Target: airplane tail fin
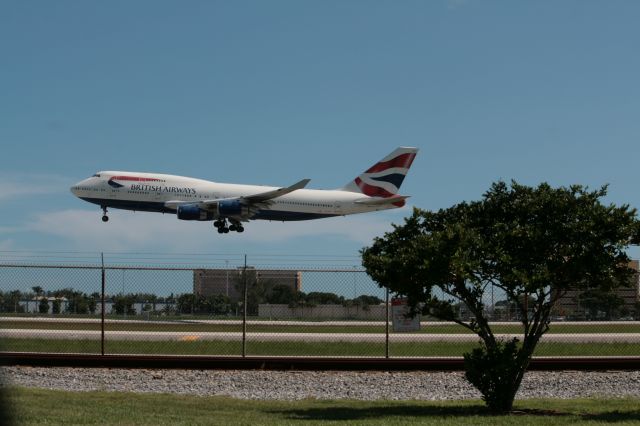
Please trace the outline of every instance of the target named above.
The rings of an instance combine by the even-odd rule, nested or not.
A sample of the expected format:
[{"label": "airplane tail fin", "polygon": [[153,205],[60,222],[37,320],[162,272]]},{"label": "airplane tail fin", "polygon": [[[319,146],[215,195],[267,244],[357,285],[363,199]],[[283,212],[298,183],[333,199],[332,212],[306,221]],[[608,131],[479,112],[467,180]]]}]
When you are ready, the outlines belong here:
[{"label": "airplane tail fin", "polygon": [[371,197],[377,197],[388,198],[393,197],[397,194],[404,179],[418,151],[418,148],[408,147],[399,147],[340,189],[345,191],[361,193]]}]

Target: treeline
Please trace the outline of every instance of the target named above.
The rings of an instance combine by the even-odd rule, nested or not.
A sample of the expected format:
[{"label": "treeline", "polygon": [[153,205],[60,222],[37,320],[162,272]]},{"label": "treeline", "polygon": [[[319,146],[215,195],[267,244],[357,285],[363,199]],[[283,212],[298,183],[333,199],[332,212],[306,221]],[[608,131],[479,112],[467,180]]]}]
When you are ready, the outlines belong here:
[{"label": "treeline", "polygon": [[[118,313],[134,314],[133,304],[138,303],[144,303],[144,311],[158,311],[168,314],[233,315],[238,315],[243,312],[243,300],[233,299],[221,294],[207,296],[191,293],[185,293],[176,296],[172,296],[163,300],[164,304],[162,308],[158,310],[148,297],[140,297],[136,295],[115,296],[113,310]],[[363,307],[384,303],[384,301],[374,296],[362,295],[352,299],[346,299],[333,293],[314,292],[306,293],[295,290],[288,286],[282,285],[276,285],[263,292],[257,291],[255,287],[247,289],[247,315],[257,315],[259,304],[285,304],[291,307],[309,307],[332,304],[347,306],[359,306]],[[159,298],[155,303],[160,303]]]},{"label": "treeline", "polygon": [[[243,300],[233,299],[221,294],[206,296],[190,293],[162,297],[149,293],[132,293],[107,296],[105,301],[111,305],[111,313],[121,315],[134,315],[143,312],[152,312],[170,315],[175,314],[237,315],[243,312]],[[69,288],[52,291],[46,291],[40,287],[33,287],[31,292],[23,292],[16,290],[6,292],[0,291],[0,312],[9,313],[26,313],[25,302],[38,304],[37,312],[50,313],[97,314],[102,296],[96,292],[89,294]],[[247,296],[247,314],[257,316],[259,304],[286,304],[292,307],[310,307],[331,304],[347,306],[359,306],[363,307],[380,304],[384,301],[376,296],[362,295],[350,300],[330,292],[315,292],[305,293],[284,285],[271,286],[262,284],[248,287]],[[139,309],[135,310],[135,305],[139,305]]]},{"label": "treeline", "polygon": [[[244,280],[246,278],[247,284],[247,313],[250,315],[257,315],[259,304],[285,304],[293,308],[298,307],[312,307],[318,305],[330,305],[359,306],[364,307],[372,305],[377,305],[385,302],[378,297],[367,295],[363,295],[350,299],[328,292],[314,292],[306,293],[296,290],[293,286],[285,284],[277,284],[274,280],[268,279],[259,279],[255,270],[247,271],[246,277],[241,274],[233,277],[234,286],[239,294],[243,294]],[[232,303],[242,302],[239,300],[231,300]]]},{"label": "treeline", "polygon": [[[26,309],[25,302],[36,302],[38,312],[58,314],[63,313],[88,314],[95,314],[101,301],[101,293],[96,292],[89,294],[69,288],[50,291],[44,291],[41,286],[32,287],[33,292],[24,292],[17,290],[4,292],[0,290],[0,312],[15,313],[24,313]],[[152,306],[158,303],[169,303],[176,304],[173,295],[168,298],[159,297],[153,294],[145,293],[137,293],[135,294],[107,296],[106,301],[112,305],[112,310],[116,313],[122,314],[126,312],[131,314],[135,313],[134,304],[143,303]]]},{"label": "treeline", "polygon": [[[238,315],[242,313],[242,300],[237,298],[233,299],[221,294],[206,296],[190,293],[162,297],[151,293],[133,293],[107,296],[105,301],[110,305],[112,314],[123,315],[134,315],[146,312],[169,315],[193,314],[204,315]],[[22,292],[18,290],[0,292],[0,313],[25,313],[27,309],[26,302],[36,304],[38,313],[69,314],[95,314],[100,312],[101,295],[96,292],[88,294],[69,288],[47,291],[37,286],[30,292]],[[316,292],[304,293],[286,285],[272,285],[268,282],[254,282],[247,290],[247,315],[257,315],[259,304],[285,304],[292,308],[310,308],[320,305],[358,306],[366,310],[368,306],[384,303],[383,299],[365,294],[351,299],[328,292]],[[569,312],[555,311],[553,315],[571,320],[591,320],[640,319],[640,301],[628,310],[621,298],[615,294],[588,291],[579,295],[576,300],[584,310],[583,315],[577,316]],[[514,303],[501,300],[495,303],[489,314],[493,320],[516,320],[519,314]],[[454,308],[458,317],[464,318],[469,314],[462,304],[456,304]],[[30,305],[29,313],[34,311],[34,306]]]},{"label": "treeline", "polygon": [[[247,295],[247,311],[248,315],[257,315],[259,304],[285,304],[292,308],[299,307],[312,307],[318,305],[329,305],[360,306],[365,307],[371,305],[377,305],[385,301],[375,296],[363,295],[350,299],[327,292],[314,292],[306,293],[297,290],[290,285],[280,284],[276,284],[270,280],[258,280],[253,276],[248,276]],[[235,285],[240,294],[241,292],[242,284],[238,281]]]},{"label": "treeline", "polygon": [[45,292],[39,287],[34,287],[35,292],[22,292],[17,290],[6,292],[0,291],[0,312],[6,312],[21,313],[25,312],[26,306],[21,302],[36,301],[38,308],[38,312],[45,313],[51,312],[55,314],[66,312],[82,314],[95,313],[97,308],[97,304],[100,299],[100,295],[97,292],[90,295],[69,288],[53,291]]}]

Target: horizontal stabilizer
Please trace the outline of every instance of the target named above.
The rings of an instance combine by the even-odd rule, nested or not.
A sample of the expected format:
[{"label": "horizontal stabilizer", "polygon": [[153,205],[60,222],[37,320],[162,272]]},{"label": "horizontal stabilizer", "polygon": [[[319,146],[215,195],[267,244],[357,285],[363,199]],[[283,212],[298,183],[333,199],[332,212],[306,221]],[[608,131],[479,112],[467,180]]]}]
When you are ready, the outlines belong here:
[{"label": "horizontal stabilizer", "polygon": [[396,196],[386,198],[378,197],[374,197],[359,199],[354,202],[358,204],[373,206],[379,206],[392,204],[396,206],[403,206],[406,200],[409,196],[396,195]]}]

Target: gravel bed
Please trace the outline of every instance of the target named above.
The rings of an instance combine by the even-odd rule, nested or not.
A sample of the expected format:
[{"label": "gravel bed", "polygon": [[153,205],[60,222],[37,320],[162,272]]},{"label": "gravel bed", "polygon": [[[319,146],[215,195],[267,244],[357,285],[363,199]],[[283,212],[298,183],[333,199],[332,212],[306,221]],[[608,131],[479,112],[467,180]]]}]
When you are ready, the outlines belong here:
[{"label": "gravel bed", "polygon": [[[215,370],[165,370],[35,367],[20,367],[0,367],[0,388],[12,385],[60,390],[165,393],[204,396],[224,396],[252,400],[297,400],[306,398],[325,399],[388,400],[447,400],[478,399],[481,395],[465,380],[463,372],[330,372]],[[575,371],[549,372],[533,371],[526,374],[517,398],[640,397],[640,371],[579,372]]]}]

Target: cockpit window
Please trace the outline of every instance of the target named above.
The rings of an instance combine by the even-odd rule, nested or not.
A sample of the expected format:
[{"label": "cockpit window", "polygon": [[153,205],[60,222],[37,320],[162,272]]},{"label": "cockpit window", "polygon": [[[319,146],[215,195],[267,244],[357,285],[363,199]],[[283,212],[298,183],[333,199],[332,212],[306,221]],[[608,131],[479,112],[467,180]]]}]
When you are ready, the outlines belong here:
[{"label": "cockpit window", "polygon": [[99,177],[97,178],[101,177],[100,174],[95,174],[91,177]]}]

